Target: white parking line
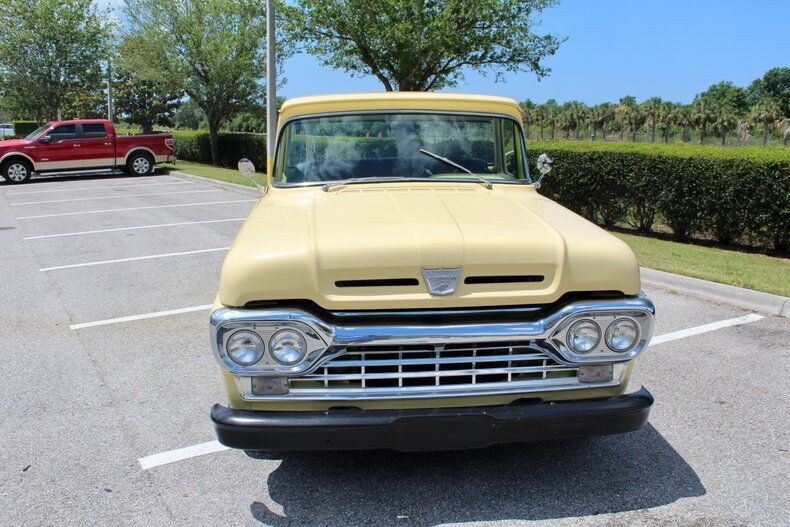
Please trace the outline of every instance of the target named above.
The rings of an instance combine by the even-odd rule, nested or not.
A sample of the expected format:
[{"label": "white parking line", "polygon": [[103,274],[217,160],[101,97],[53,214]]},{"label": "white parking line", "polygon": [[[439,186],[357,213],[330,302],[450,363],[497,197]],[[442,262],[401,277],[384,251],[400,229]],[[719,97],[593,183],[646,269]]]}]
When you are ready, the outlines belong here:
[{"label": "white parking line", "polygon": [[145,187],[172,185],[191,185],[192,183],[185,181],[175,179],[171,182],[153,183],[144,183],[125,185],[116,185],[87,187],[65,188],[59,188],[46,190],[6,192],[6,196],[10,196],[45,193],[60,192],[83,191],[105,189],[125,188],[146,186]]},{"label": "white parking line", "polygon": [[656,345],[671,341],[680,339],[713,331],[727,327],[735,326],[754,322],[763,319],[763,316],[755,314],[749,314],[744,316],[726,320],[711,323],[653,337],[650,342],[650,346]]},{"label": "white parking line", "polygon": [[195,221],[170,223],[139,226],[104,229],[53,234],[32,236],[23,238],[25,240],[31,240],[82,235],[101,233],[135,230],[168,227],[205,224],[245,221],[245,218],[232,218],[230,219]]},{"label": "white parking line", "polygon": [[208,305],[194,306],[183,308],[129,316],[121,317],[71,325],[70,329],[75,330],[106,325],[142,320],[194,312],[207,310],[211,308],[211,304]]},{"label": "white parking line", "polygon": [[229,448],[222,445],[215,440],[203,443],[148,456],[139,459],[138,461],[142,469],[145,470],[171,463],[203,455],[229,450]]},{"label": "white parking line", "polygon": [[135,194],[125,194],[109,196],[93,197],[88,197],[65,199],[28,202],[14,203],[10,203],[10,205],[17,206],[69,202],[112,199],[129,198],[135,197],[166,196],[184,194],[188,194],[212,192],[222,192],[222,189],[203,189],[197,190],[172,192],[150,193],[133,195]]},{"label": "white parking line", "polygon": [[220,248],[215,248],[189,251],[166,253],[126,258],[100,261],[89,262],[56,266],[45,268],[41,268],[40,271],[48,271],[86,267],[109,264],[126,262],[173,257],[223,251],[227,251],[230,247],[222,247]]},{"label": "white parking line", "polygon": [[[147,456],[138,459],[140,466],[144,470],[179,461],[212,453],[221,452],[229,449],[215,440]],[[653,337],[650,346],[709,332],[728,327],[740,325],[757,321],[765,317],[755,314],[750,314],[744,316],[694,327]]]},{"label": "white parking line", "polygon": [[106,209],[86,211],[48,214],[18,217],[17,220],[68,216],[88,214],[105,213],[140,210],[172,208],[196,206],[233,203],[254,202],[259,201],[256,199],[243,199],[241,200],[234,200],[192,203],[182,204],[146,206],[114,209]]}]

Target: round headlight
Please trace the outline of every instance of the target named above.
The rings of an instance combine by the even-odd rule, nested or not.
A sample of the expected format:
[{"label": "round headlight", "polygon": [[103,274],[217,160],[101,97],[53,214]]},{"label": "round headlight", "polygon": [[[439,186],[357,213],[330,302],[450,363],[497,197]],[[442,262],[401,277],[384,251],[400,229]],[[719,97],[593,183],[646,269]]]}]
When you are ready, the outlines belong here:
[{"label": "round headlight", "polygon": [[567,332],[567,344],[575,353],[584,354],[591,352],[599,343],[601,338],[601,333],[597,324],[590,320],[580,320],[572,325]]},{"label": "round headlight", "polygon": [[625,352],[629,350],[635,345],[638,340],[639,334],[639,329],[636,323],[629,319],[617,319],[610,324],[606,332],[606,343],[609,348],[616,352]]},{"label": "round headlight", "polygon": [[269,341],[269,350],[273,358],[278,362],[285,365],[292,365],[298,362],[304,357],[307,347],[304,337],[298,332],[294,330],[287,329],[276,332]]},{"label": "round headlight", "polygon": [[226,349],[228,356],[236,363],[243,366],[249,366],[254,364],[260,360],[264,351],[264,345],[262,340],[256,333],[246,330],[240,330],[232,334],[227,340]]}]

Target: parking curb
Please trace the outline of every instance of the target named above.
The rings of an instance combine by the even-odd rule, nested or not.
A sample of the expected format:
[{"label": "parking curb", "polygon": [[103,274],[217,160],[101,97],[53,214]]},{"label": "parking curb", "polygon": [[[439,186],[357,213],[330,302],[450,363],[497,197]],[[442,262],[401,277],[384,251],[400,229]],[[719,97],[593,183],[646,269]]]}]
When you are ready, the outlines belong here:
[{"label": "parking curb", "polygon": [[223,181],[205,177],[189,174],[173,170],[169,170],[168,174],[184,179],[191,180],[200,183],[222,188],[233,191],[249,195],[260,196],[262,195],[257,189],[243,185]]},{"label": "parking curb", "polygon": [[674,291],[687,295],[718,303],[725,304],[768,315],[790,318],[790,298],[782,296],[708,281],[642,267],[641,272],[642,284],[650,286]]}]

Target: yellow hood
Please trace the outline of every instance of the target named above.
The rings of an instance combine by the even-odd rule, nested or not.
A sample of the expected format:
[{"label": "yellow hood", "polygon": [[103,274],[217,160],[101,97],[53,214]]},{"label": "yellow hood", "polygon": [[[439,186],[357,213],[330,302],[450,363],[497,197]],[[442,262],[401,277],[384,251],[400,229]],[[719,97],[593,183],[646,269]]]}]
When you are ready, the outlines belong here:
[{"label": "yellow hood", "polygon": [[[320,187],[271,189],[258,203],[240,231],[223,264],[219,301],[226,306],[242,306],[250,302],[274,300],[310,300],[327,309],[388,309],[490,306],[551,303],[571,291],[617,291],[631,295],[639,293],[639,270],[632,252],[624,243],[566,209],[536,193],[532,187],[500,184],[489,190],[477,183],[382,183],[336,187],[324,193]],[[455,292],[445,297],[429,294],[421,270],[440,268],[462,268]],[[417,285],[368,285],[344,287],[349,281],[409,279]],[[467,277],[541,277],[518,282],[464,283]]]}]

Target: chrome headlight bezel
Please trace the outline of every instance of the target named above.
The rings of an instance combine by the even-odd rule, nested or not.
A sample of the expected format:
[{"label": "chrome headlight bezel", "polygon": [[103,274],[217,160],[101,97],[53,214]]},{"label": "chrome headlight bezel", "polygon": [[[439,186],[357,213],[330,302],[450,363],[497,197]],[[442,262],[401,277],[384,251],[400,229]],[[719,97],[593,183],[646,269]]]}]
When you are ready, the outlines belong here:
[{"label": "chrome headlight bezel", "polygon": [[[325,351],[328,347],[326,334],[319,328],[301,321],[277,319],[267,320],[267,317],[258,315],[248,320],[236,317],[224,319],[228,312],[221,310],[212,313],[210,325],[212,348],[215,356],[224,369],[235,375],[262,376],[271,376],[294,375],[306,372]],[[229,337],[240,330],[250,331],[258,335],[264,344],[264,351],[261,358],[253,364],[248,366],[241,365],[232,360],[227,352],[227,342]],[[305,340],[306,350],[301,359],[291,364],[284,364],[273,357],[270,351],[270,341],[275,334],[283,330],[296,331]]]},{"label": "chrome headlight bezel", "polygon": [[[577,313],[563,320],[551,336],[550,341],[564,358],[573,363],[591,363],[622,362],[630,360],[640,354],[647,346],[652,335],[654,319],[653,313],[643,310],[602,310]],[[585,319],[590,320],[598,325],[601,337],[598,343],[594,349],[585,353],[577,353],[568,343],[568,331],[576,323]],[[638,335],[635,343],[625,351],[615,351],[608,346],[606,336],[611,323],[624,319],[633,322],[638,330]]]}]

